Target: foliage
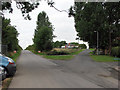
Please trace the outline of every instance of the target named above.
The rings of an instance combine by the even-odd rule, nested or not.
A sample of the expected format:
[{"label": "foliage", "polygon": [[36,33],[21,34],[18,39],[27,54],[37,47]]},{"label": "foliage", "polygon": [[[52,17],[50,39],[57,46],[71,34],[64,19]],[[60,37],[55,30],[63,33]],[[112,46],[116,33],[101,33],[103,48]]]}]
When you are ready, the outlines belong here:
[{"label": "foliage", "polygon": [[15,27],[10,25],[10,19],[7,19],[3,18],[2,23],[2,45],[6,45],[7,47],[7,51],[11,51],[23,49],[18,45],[18,38],[17,40],[18,34],[18,33]]},{"label": "foliage", "polygon": [[44,57],[48,59],[59,60],[69,60],[73,58],[74,58],[74,56],[78,54],[84,50],[85,49],[55,49],[49,53],[46,53],[50,55],[44,55]]},{"label": "foliage", "polygon": [[53,34],[53,27],[50,22],[48,17],[44,11],[40,13],[39,14],[37,20],[37,25],[34,36],[33,43],[34,41],[35,50],[38,51],[38,50],[43,51],[48,51],[52,49],[53,48],[52,44],[54,35]]},{"label": "foliage", "polygon": [[79,43],[73,42],[69,43],[75,45],[79,45]]},{"label": "foliage", "polygon": [[69,53],[70,52],[64,51],[60,50],[62,51],[52,50],[54,51],[47,52],[47,55],[68,55]]},{"label": "foliage", "polygon": [[[38,7],[39,3],[37,2],[32,3],[30,2],[16,2],[16,7],[21,10],[23,16],[26,20],[28,20],[26,19],[31,20],[31,18],[29,14],[30,12],[34,10],[34,9]],[[12,2],[3,2],[1,3],[2,5],[2,10],[8,10],[10,14],[11,13],[13,12],[13,9],[11,5]]]},{"label": "foliage", "polygon": [[[70,59],[74,58],[75,55],[79,54],[80,52],[82,52],[84,49],[55,49],[49,53],[49,55],[44,55],[44,57],[49,59],[54,59],[54,60],[70,60]],[[52,52],[52,53],[51,52]],[[48,53],[47,53],[48,54]]]},{"label": "foliage", "polygon": [[116,37],[118,38],[114,39],[113,43],[113,47],[120,46],[120,37]]},{"label": "foliage", "polygon": [[[29,14],[31,12],[37,8],[39,8],[37,7],[41,4],[38,2],[25,2],[27,1],[23,2],[20,2],[16,1],[16,7],[21,10],[21,12],[23,16],[26,20],[31,20],[31,18]],[[4,10],[8,10],[10,14],[11,13],[14,11],[11,5],[12,1],[7,1],[9,2],[4,1],[6,2],[2,1],[0,2],[0,6],[2,6],[2,12]],[[51,1],[47,0],[48,5],[52,5],[52,3],[55,3],[53,2],[50,0]]]},{"label": "foliage", "polygon": [[45,53],[48,55],[74,55],[78,54],[84,50],[85,49],[53,49],[52,51]]},{"label": "foliage", "polygon": [[67,44],[66,41],[55,41],[57,42],[53,42],[53,47],[56,48],[61,48],[61,46],[63,46]]},{"label": "foliage", "polygon": [[37,51],[31,50],[29,50],[36,54],[43,56],[44,58],[56,60],[69,60],[73,58],[74,58],[74,56],[78,54],[84,50],[85,49],[66,49],[54,48],[52,51],[48,52],[44,52],[38,53]]},{"label": "foliage", "polygon": [[12,52],[11,54],[10,52],[8,56],[14,60],[16,62],[21,53],[21,50],[20,50],[15,53]]},{"label": "foliage", "polygon": [[75,22],[75,26],[76,30],[78,33],[77,35],[79,36],[81,40],[88,42],[90,46],[91,47],[98,46],[96,45],[97,43],[97,33],[93,32],[95,31],[98,31],[99,35],[99,48],[104,50],[109,48],[109,51],[111,51],[111,48],[114,43],[114,39],[115,41],[116,37],[120,37],[120,23],[119,25],[120,17],[120,2],[87,2],[89,3],[81,2],[75,2],[75,5],[73,9],[71,6],[70,10],[72,14],[70,15],[74,16]]},{"label": "foliage", "polygon": [[79,44],[79,47],[82,49],[86,49],[88,47],[84,44]]},{"label": "foliage", "polygon": [[24,50],[34,50],[34,45],[30,45]]},{"label": "foliage", "polygon": [[111,51],[111,55],[116,57],[120,57],[120,47],[113,47]]}]

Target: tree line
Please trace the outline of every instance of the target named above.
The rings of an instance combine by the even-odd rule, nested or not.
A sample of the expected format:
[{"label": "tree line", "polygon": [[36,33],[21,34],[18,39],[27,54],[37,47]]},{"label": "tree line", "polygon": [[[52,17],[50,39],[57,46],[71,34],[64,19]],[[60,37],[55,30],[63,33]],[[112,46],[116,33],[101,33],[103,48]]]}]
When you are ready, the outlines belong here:
[{"label": "tree line", "polygon": [[14,50],[18,51],[22,49],[19,45],[18,43],[18,39],[17,38],[19,34],[14,25],[13,27],[10,23],[11,22],[10,19],[5,19],[3,16],[2,21],[2,50],[5,55],[7,51],[8,52],[13,52]]},{"label": "tree line", "polygon": [[[96,35],[95,31],[99,33],[99,49],[102,49],[103,53],[105,50],[109,50],[109,54],[111,54],[111,48],[113,47],[120,46],[120,2],[75,2],[74,6],[70,8],[69,12],[69,16],[73,16],[75,20],[75,27],[77,32],[78,32],[77,36],[80,37],[81,40],[86,41],[89,43],[90,47],[96,47],[97,41],[97,33]],[[19,2],[16,2],[16,7],[21,10],[21,11],[23,15],[26,19],[30,20],[29,12],[30,12],[36,8],[38,7],[39,3],[20,2]],[[2,2],[2,10],[9,10],[11,14],[11,12],[14,10],[11,7],[11,3],[9,2]],[[48,2],[48,5],[52,5],[52,2]],[[34,42],[37,42],[37,40],[34,40]],[[24,15],[27,14],[26,16]],[[43,47],[44,48],[47,46]],[[36,34],[35,36],[37,36]]]},{"label": "tree line", "polygon": [[97,48],[102,49],[103,53],[105,50],[109,50],[109,54],[111,54],[111,48],[116,46],[120,46],[120,2],[87,2],[89,3],[83,2],[75,2],[75,5],[70,7],[69,13],[70,11],[69,15],[74,17],[75,23],[75,27],[78,34],[76,35],[80,37],[80,39],[89,43],[90,47],[96,47],[97,45],[97,33],[95,32],[98,32],[99,36],[98,35],[99,41],[98,40],[99,47]]}]

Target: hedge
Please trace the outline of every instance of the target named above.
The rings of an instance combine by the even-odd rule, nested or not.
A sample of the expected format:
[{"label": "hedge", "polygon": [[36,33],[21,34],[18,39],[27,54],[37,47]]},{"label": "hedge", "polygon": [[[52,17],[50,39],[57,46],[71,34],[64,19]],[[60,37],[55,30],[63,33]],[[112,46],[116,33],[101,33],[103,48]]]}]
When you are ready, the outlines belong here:
[{"label": "hedge", "polygon": [[46,55],[68,55],[70,53],[66,51],[60,51],[54,50],[46,53],[48,54]]},{"label": "hedge", "polygon": [[116,57],[120,57],[120,47],[118,45],[117,47],[113,47],[111,51],[111,55]]},{"label": "hedge", "polygon": [[84,44],[79,44],[79,47],[82,49],[86,49],[88,47]]}]

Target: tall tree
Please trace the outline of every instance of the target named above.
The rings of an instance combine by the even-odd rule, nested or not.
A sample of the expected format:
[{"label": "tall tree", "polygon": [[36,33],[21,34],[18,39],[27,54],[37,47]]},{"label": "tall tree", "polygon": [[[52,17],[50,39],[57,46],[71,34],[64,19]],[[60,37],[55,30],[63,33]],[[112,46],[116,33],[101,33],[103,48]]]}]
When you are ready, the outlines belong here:
[{"label": "tall tree", "polygon": [[116,37],[120,37],[120,2],[117,3],[115,2],[110,3],[112,2],[106,2],[108,3],[103,3],[103,5],[106,16],[105,20],[107,24],[106,27],[109,33],[108,36],[109,34],[109,53],[111,53],[111,49],[114,41],[116,38]]},{"label": "tall tree", "polygon": [[67,44],[66,41],[55,41],[57,42],[53,42],[53,47],[56,48],[61,48],[61,46],[63,46]]},{"label": "tall tree", "polygon": [[49,20],[49,19],[45,12],[44,11],[40,13],[39,14],[37,20],[37,26],[35,32],[33,41],[35,46],[35,50],[47,51],[52,49],[52,44],[54,35],[53,37],[53,27]]},{"label": "tall tree", "polygon": [[74,13],[73,10],[72,12],[73,8],[70,8],[70,15],[74,16],[75,22],[75,26],[77,33],[78,31],[78,36],[79,36],[81,40],[86,41],[91,45],[89,46],[96,46],[97,38],[96,39],[97,35],[95,32],[96,30],[99,34],[99,48],[105,50],[103,49],[108,49],[108,47],[110,52],[111,50],[111,48],[113,40],[117,37],[120,37],[120,34],[117,33],[120,32],[119,28],[120,22],[120,9],[119,11],[120,7],[120,2],[113,3],[103,2],[87,2],[89,3],[81,2],[75,2],[74,11],[75,9]]},{"label": "tall tree", "polygon": [[3,18],[2,23],[3,24],[2,29],[2,45],[6,45],[8,47],[7,50],[8,51],[12,51],[20,49],[19,48],[18,41],[17,36],[18,38],[18,33],[15,27],[10,25],[10,19],[7,19]]}]

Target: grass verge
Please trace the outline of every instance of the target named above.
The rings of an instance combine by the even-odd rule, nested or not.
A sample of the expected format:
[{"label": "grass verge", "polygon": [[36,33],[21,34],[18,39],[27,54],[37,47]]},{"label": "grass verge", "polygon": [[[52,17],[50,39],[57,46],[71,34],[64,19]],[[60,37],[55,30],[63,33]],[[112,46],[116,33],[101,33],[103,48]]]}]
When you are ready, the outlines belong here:
[{"label": "grass verge", "polygon": [[71,59],[75,56],[71,55],[44,55],[43,57],[48,59],[59,60],[66,60]]},{"label": "grass verge", "polygon": [[86,49],[81,49],[76,51],[72,53],[70,54],[72,55],[76,55],[85,50]]},{"label": "grass verge", "polygon": [[10,58],[12,58],[16,63],[17,58],[20,56],[21,52],[22,51],[19,51],[15,53],[10,56]]},{"label": "grass verge", "polygon": [[90,48],[89,50],[94,51],[95,49],[94,48]]},{"label": "grass verge", "polygon": [[113,56],[101,55],[91,55],[91,57],[94,61],[101,62],[113,62],[120,61],[120,58],[112,57]]},{"label": "grass verge", "polygon": [[2,90],[7,90],[12,80],[12,78],[6,78],[2,83]]},{"label": "grass verge", "polygon": [[[12,80],[12,77],[8,78],[7,78],[3,81],[2,82],[2,90],[7,90]],[[11,56],[8,57],[12,58],[16,63],[16,61],[20,55],[21,53],[21,51],[16,52],[18,53],[12,53]]]}]

